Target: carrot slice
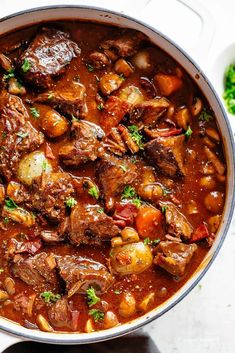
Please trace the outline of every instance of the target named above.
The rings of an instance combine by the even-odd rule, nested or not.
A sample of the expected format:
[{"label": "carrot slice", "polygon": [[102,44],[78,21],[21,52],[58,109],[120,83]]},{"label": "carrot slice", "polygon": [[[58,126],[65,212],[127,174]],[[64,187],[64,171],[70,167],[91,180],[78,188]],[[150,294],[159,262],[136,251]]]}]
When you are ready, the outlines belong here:
[{"label": "carrot slice", "polygon": [[139,209],[135,220],[137,232],[138,232],[139,236],[144,238],[147,237],[151,238],[156,237],[158,230],[159,226],[161,225],[162,219],[162,215],[161,211],[151,206],[143,205],[139,208]]},{"label": "carrot slice", "polygon": [[203,223],[199,225],[196,229],[192,235],[191,240],[191,242],[195,242],[201,240],[205,238],[208,238],[210,236],[207,226]]},{"label": "carrot slice", "polygon": [[157,73],[154,78],[155,83],[156,83],[160,90],[162,95],[164,96],[168,96],[175,92],[176,91],[181,88],[182,84],[182,80],[176,76],[172,75],[168,75],[161,73]]}]

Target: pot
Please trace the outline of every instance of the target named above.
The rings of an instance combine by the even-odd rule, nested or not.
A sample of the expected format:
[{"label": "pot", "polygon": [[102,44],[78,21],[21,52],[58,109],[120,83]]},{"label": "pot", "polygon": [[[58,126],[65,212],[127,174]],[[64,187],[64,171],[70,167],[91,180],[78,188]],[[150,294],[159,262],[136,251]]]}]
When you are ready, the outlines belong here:
[{"label": "pot", "polygon": [[169,54],[178,62],[180,63],[200,87],[209,102],[217,117],[217,121],[223,141],[226,157],[228,178],[227,181],[227,193],[224,211],[221,224],[216,240],[201,264],[185,285],[173,296],[161,305],[139,318],[117,327],[97,332],[89,333],[50,333],[39,331],[31,330],[21,326],[5,318],[0,318],[0,329],[5,333],[1,340],[1,350],[3,350],[8,346],[20,340],[30,340],[47,343],[62,344],[84,344],[98,342],[119,337],[120,336],[134,331],[156,319],[165,313],[173,307],[187,295],[197,284],[205,274],[214,260],[220,249],[227,233],[231,222],[235,201],[235,178],[234,174],[235,160],[235,152],[232,132],[229,123],[228,119],[222,105],[214,89],[205,75],[197,65],[178,45],[154,28],[140,21],[120,13],[99,8],[83,6],[64,5],[37,8],[17,13],[8,17],[3,18],[0,22],[0,35],[21,27],[29,25],[36,22],[60,19],[68,19],[73,18],[85,20],[97,21],[135,29],[145,33],[152,41]]}]

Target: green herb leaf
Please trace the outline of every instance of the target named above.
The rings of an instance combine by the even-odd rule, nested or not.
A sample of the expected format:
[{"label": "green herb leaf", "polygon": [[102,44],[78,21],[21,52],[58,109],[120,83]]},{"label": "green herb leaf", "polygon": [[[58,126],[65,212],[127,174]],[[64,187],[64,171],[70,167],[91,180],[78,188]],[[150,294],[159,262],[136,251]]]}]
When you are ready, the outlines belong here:
[{"label": "green herb leaf", "polygon": [[33,107],[29,109],[31,110],[30,111],[32,115],[35,119],[38,119],[40,116],[39,110],[37,108]]},{"label": "green herb leaf", "polygon": [[163,190],[163,196],[167,196],[167,195],[172,193],[171,190],[164,187]]},{"label": "green herb leaf", "polygon": [[73,208],[77,203],[77,201],[72,197],[68,197],[65,202],[66,206],[70,208]]},{"label": "green herb leaf", "polygon": [[94,71],[94,67],[92,65],[88,64],[86,65],[89,72],[93,72]]},{"label": "green herb leaf", "polygon": [[145,244],[143,245],[147,245],[151,244],[151,242],[150,238],[145,238],[143,242]]},{"label": "green herb leaf", "polygon": [[22,139],[23,139],[28,136],[28,132],[17,132],[16,135]]},{"label": "green herb leaf", "polygon": [[163,214],[164,213],[165,213],[168,207],[169,206],[166,205],[162,206],[161,210]]},{"label": "green herb leaf", "polygon": [[96,199],[100,198],[99,197],[99,191],[97,187],[95,186],[91,187],[88,191],[88,194],[95,198]]},{"label": "green herb leaf", "polygon": [[72,122],[78,122],[79,120],[80,119],[76,118],[73,114],[72,117]]},{"label": "green herb leaf", "polygon": [[45,172],[49,172],[50,170],[50,166],[48,162],[46,161],[48,160],[43,160],[42,167],[42,171]]},{"label": "green herb leaf", "polygon": [[47,98],[49,100],[53,98],[53,93],[51,92],[49,92]]},{"label": "green herb leaf", "polygon": [[2,133],[2,137],[4,140],[7,136],[7,133],[8,132],[4,131]]},{"label": "green herb leaf", "polygon": [[23,63],[21,67],[22,71],[25,73],[30,69],[31,65],[27,58],[25,58]]},{"label": "green herb leaf", "polygon": [[140,198],[138,197],[137,197],[133,199],[132,202],[137,208],[141,208],[140,207],[142,204],[142,202]]},{"label": "green herb leaf", "polygon": [[5,205],[7,209],[11,211],[17,208],[18,208],[18,206],[15,202],[14,200],[9,197],[6,199],[5,200]]},{"label": "green herb leaf", "polygon": [[213,115],[211,114],[204,108],[200,114],[198,118],[201,122],[202,121],[209,122],[209,121],[214,119]]},{"label": "green herb leaf", "polygon": [[96,309],[93,309],[89,310],[88,314],[91,316],[93,316],[95,322],[102,321],[103,321],[104,317],[104,312],[100,310]]},{"label": "green herb leaf", "polygon": [[159,238],[152,241],[152,245],[155,246],[159,244],[160,243],[160,239]]},{"label": "green herb leaf", "polygon": [[99,103],[97,106],[97,109],[101,111],[105,108],[104,107],[103,103]]},{"label": "green herb leaf", "polygon": [[186,138],[187,137],[190,137],[191,136],[193,132],[190,126],[189,125],[185,133]]},{"label": "green herb leaf", "polygon": [[98,210],[97,208],[97,212],[100,213],[104,213],[104,210],[101,206]]},{"label": "green herb leaf", "polygon": [[61,295],[59,294],[54,294],[50,291],[46,291],[42,293],[41,292],[40,297],[47,303],[54,303],[61,298]]},{"label": "green herb leaf", "polygon": [[235,114],[235,65],[230,65],[226,71],[225,76],[225,89],[223,97],[224,99],[228,110],[231,114]]},{"label": "green herb leaf", "polygon": [[143,149],[143,143],[142,141],[143,137],[141,133],[139,131],[138,127],[135,125],[130,125],[132,126],[128,126],[128,129],[134,142],[135,142],[140,149]]},{"label": "green herb leaf", "polygon": [[4,74],[3,77],[3,79],[6,83],[10,78],[14,78],[15,77],[15,73],[14,69],[10,69],[8,72],[8,74]]},{"label": "green herb leaf", "polygon": [[120,167],[125,173],[127,170],[126,166],[122,165],[120,165]]},{"label": "green herb leaf", "polygon": [[3,219],[3,223],[6,224],[8,224],[10,220],[10,218],[6,217]]},{"label": "green herb leaf", "polygon": [[159,244],[160,243],[160,239],[159,238],[152,240],[149,238],[145,238],[143,242],[145,244],[143,245],[148,245],[155,246]]},{"label": "green herb leaf", "polygon": [[122,291],[120,290],[116,290],[115,289],[114,294],[118,295],[122,293]]},{"label": "green herb leaf", "polygon": [[126,185],[123,191],[121,198],[122,199],[132,198],[136,197],[136,192],[135,188],[131,187],[133,186],[127,185]]},{"label": "green herb leaf", "polygon": [[96,304],[100,301],[100,298],[96,295],[95,290],[93,287],[91,287],[86,290],[87,296],[87,302],[89,307],[90,307]]}]

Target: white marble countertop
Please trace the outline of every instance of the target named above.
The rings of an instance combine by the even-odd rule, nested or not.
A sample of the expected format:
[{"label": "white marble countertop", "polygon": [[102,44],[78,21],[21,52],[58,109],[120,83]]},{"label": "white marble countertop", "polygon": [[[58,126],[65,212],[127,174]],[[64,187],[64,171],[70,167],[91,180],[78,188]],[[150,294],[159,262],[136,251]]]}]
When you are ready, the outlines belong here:
[{"label": "white marble countertop", "polygon": [[[153,323],[146,327],[145,331],[149,332],[156,342],[162,353],[235,353],[235,336],[234,332],[235,324],[235,221],[217,258],[214,263],[198,286],[181,302],[177,306]],[[121,0],[117,1],[109,0],[109,8],[125,9],[125,12],[135,15],[156,26],[156,18],[158,18],[160,29],[173,36],[176,41],[195,57],[197,53],[191,44],[198,33],[196,20],[190,23],[186,15],[184,28],[184,22],[178,20],[174,11],[167,11],[168,20],[175,21],[176,34],[167,29],[167,21],[160,20],[158,16],[162,4],[166,5],[166,1],[174,2],[175,0],[155,0],[127,1]],[[212,71],[215,58],[222,49],[231,42],[235,40],[234,20],[235,6],[235,0],[204,0],[203,4],[214,17],[215,31],[211,44],[206,54],[207,60],[206,64],[199,62],[207,74],[213,80],[216,73]],[[25,8],[52,3],[92,3],[98,5],[102,5],[102,0],[85,1],[39,0],[0,0],[0,17]],[[142,3],[153,6],[150,14],[141,11]],[[185,26],[190,29],[185,32]]]}]

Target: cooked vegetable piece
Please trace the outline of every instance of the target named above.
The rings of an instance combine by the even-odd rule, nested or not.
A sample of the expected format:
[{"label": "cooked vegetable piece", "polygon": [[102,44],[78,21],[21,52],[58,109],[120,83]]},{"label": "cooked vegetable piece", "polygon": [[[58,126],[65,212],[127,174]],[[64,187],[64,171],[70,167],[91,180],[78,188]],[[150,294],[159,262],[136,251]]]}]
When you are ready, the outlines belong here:
[{"label": "cooked vegetable piece", "polygon": [[162,221],[162,212],[154,207],[152,206],[142,205],[139,209],[135,221],[137,230],[140,237],[149,237],[151,238],[156,237],[158,231]]},{"label": "cooked vegetable piece", "polygon": [[172,75],[168,75],[161,73],[157,73],[154,77],[154,81],[157,86],[158,86],[162,95],[167,97],[169,96],[181,88],[183,84],[181,79],[176,76]]}]

